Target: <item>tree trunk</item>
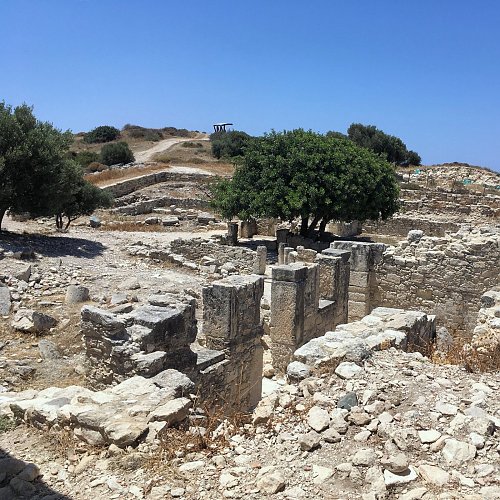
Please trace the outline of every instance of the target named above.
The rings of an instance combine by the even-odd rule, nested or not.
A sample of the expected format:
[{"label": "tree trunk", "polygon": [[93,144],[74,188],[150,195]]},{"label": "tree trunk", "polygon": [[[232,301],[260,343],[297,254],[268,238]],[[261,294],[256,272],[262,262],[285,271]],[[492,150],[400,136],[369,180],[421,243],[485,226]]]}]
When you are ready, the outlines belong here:
[{"label": "tree trunk", "polygon": [[300,234],[301,236],[306,237],[307,237],[308,232],[308,228],[309,218],[307,217],[302,217],[301,221]]},{"label": "tree trunk", "polygon": [[327,223],[328,225],[329,219],[322,219],[319,228],[319,236],[321,240],[324,236],[326,228]]},{"label": "tree trunk", "polygon": [[313,220],[309,226],[307,233],[308,238],[312,238],[314,235],[314,231],[317,225],[321,218],[319,216],[315,216]]},{"label": "tree trunk", "polygon": [[72,219],[71,217],[67,216],[67,220],[68,219],[65,227],[64,230],[67,231],[69,227],[71,222],[74,220],[76,220],[76,218]]},{"label": "tree trunk", "polygon": [[57,214],[56,217],[56,229],[59,231],[61,231],[63,227],[62,214]]},{"label": "tree trunk", "polygon": [[1,226],[2,222],[2,221],[7,209],[5,208],[0,208],[0,233],[2,230]]},{"label": "tree trunk", "polygon": [[2,222],[2,221],[7,210],[7,208],[0,208],[0,233],[2,230],[2,226],[1,228]]}]

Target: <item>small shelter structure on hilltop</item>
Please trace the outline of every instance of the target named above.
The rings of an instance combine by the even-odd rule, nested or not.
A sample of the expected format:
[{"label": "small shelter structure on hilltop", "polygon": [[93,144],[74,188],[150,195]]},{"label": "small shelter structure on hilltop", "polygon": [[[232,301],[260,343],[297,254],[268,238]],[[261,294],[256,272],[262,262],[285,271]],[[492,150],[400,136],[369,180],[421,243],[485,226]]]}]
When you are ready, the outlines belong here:
[{"label": "small shelter structure on hilltop", "polygon": [[225,132],[226,130],[226,126],[231,126],[234,124],[232,123],[217,123],[213,125],[214,129],[214,132]]}]

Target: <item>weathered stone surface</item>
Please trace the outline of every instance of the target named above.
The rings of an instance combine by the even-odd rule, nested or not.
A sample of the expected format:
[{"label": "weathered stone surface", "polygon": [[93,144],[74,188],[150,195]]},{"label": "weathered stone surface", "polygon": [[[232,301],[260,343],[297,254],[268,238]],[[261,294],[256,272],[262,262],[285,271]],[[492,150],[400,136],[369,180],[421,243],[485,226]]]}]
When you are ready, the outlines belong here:
[{"label": "weathered stone surface", "polygon": [[446,462],[450,465],[459,465],[470,460],[474,458],[476,454],[476,448],[474,445],[454,439],[450,438],[445,441],[444,447],[442,451],[442,455]]},{"label": "weathered stone surface", "polygon": [[307,417],[307,422],[310,427],[317,432],[321,432],[329,427],[330,419],[329,413],[324,409],[317,406],[313,406],[309,411]]},{"label": "weathered stone surface", "polygon": [[418,434],[421,442],[425,444],[428,443],[433,443],[438,440],[441,436],[440,432],[436,430],[421,430],[423,431],[418,431]]},{"label": "weathered stone surface", "polygon": [[354,407],[359,405],[358,404],[358,400],[357,396],[355,392],[350,392],[340,397],[337,403],[337,407],[343,409],[349,410]]},{"label": "weathered stone surface", "polygon": [[185,398],[179,398],[166,403],[159,407],[150,414],[149,421],[165,421],[169,426],[183,421],[187,416],[192,405],[192,400]]},{"label": "weathered stone surface", "polygon": [[89,288],[81,285],[70,285],[67,290],[65,298],[65,303],[69,304],[73,304],[85,302],[90,300]]},{"label": "weathered stone surface", "polygon": [[354,363],[350,362],[341,362],[335,370],[335,372],[340,378],[345,379],[350,379],[354,377],[364,370],[358,365]]},{"label": "weathered stone surface", "polygon": [[311,431],[303,435],[299,436],[299,442],[300,448],[304,451],[311,451],[318,447],[320,444],[321,439],[321,435],[312,429]]},{"label": "weathered stone surface", "polygon": [[12,325],[15,329],[23,332],[40,334],[48,331],[57,325],[57,320],[51,316],[40,312],[29,309],[25,309],[19,311],[15,316]]},{"label": "weathered stone surface", "polygon": [[436,486],[444,486],[449,482],[450,478],[450,474],[439,467],[431,465],[420,465],[418,468],[419,472],[427,483],[430,483]]},{"label": "weathered stone surface", "polygon": [[311,371],[309,366],[303,363],[296,361],[294,361],[287,365],[287,375],[290,380],[294,382],[298,382],[306,378],[310,375]]},{"label": "weathered stone surface", "polygon": [[261,492],[269,494],[274,494],[284,490],[286,485],[285,477],[282,471],[276,470],[272,470],[268,472],[261,472],[257,480],[257,486]]},{"label": "weathered stone surface", "polygon": [[395,474],[386,469],[384,471],[384,475],[385,485],[389,486],[401,484],[405,484],[413,481],[417,479],[418,475],[415,469],[411,466],[404,472],[399,474]]},{"label": "weathered stone surface", "polygon": [[11,307],[11,296],[9,288],[1,283],[0,284],[0,314],[1,316],[5,316],[9,314]]}]

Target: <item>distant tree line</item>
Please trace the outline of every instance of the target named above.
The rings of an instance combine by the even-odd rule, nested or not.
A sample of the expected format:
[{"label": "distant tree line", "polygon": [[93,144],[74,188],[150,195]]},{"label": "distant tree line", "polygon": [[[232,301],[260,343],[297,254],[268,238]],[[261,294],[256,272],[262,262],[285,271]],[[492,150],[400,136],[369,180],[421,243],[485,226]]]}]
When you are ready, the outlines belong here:
[{"label": "distant tree line", "polygon": [[[377,154],[385,158],[388,162],[403,166],[412,165],[417,166],[421,164],[421,158],[415,151],[408,150],[404,142],[398,137],[384,133],[375,126],[352,123],[348,129],[347,134],[335,131],[328,131],[325,136],[350,140],[359,146],[368,149]],[[222,158],[231,159],[237,158],[243,155],[246,147],[248,146],[253,138],[245,132],[239,131],[222,132],[212,133],[210,137],[213,156],[218,159]]]}]

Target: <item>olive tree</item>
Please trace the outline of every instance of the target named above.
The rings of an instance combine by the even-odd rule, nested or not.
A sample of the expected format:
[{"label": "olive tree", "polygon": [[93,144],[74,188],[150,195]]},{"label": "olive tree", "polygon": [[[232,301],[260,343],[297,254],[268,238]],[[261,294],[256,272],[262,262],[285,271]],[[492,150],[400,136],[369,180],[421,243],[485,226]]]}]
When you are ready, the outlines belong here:
[{"label": "olive tree", "polygon": [[[68,199],[86,185],[81,171],[75,162],[68,157],[68,150],[73,138],[69,131],[63,133],[49,123],[37,120],[30,107],[25,104],[13,108],[0,101],[0,230],[2,220],[7,210],[16,213],[28,213],[33,217],[55,215],[61,213],[61,202]],[[102,203],[107,204],[106,198],[101,198]],[[68,204],[63,212],[69,212]],[[92,189],[87,186],[84,191]]]}]

